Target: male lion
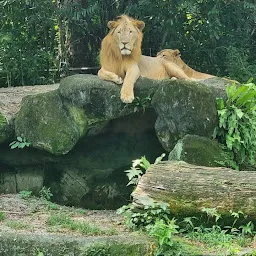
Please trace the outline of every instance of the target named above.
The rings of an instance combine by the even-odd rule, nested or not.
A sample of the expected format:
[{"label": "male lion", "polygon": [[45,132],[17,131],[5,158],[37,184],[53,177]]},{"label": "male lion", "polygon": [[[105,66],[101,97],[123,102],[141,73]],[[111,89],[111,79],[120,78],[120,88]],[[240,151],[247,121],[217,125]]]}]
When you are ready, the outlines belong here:
[{"label": "male lion", "polygon": [[174,63],[181,68],[188,77],[193,78],[199,80],[203,80],[209,78],[216,77],[214,76],[209,74],[203,73],[196,71],[187,65],[181,58],[181,54],[179,50],[178,49],[174,50],[170,49],[164,49],[157,53],[157,57],[158,57],[162,58],[166,60]]},{"label": "male lion", "polygon": [[142,31],[145,25],[143,21],[139,21],[125,15],[121,15],[114,21],[109,21],[107,25],[110,30],[102,42],[100,56],[101,68],[98,73],[99,78],[111,81],[117,84],[123,84],[121,90],[121,100],[125,103],[131,103],[134,99],[134,91],[133,93],[134,84],[140,76],[155,79],[161,79],[175,77],[185,79],[190,79],[177,65],[159,57],[150,57],[141,55],[141,45],[143,36]]}]

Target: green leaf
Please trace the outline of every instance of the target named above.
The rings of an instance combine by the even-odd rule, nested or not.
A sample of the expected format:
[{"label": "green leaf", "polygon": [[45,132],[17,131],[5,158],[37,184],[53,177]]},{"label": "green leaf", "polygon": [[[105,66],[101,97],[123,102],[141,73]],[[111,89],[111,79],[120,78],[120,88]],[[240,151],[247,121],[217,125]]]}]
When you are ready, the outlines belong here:
[{"label": "green leaf", "polygon": [[235,109],[236,114],[239,118],[240,120],[242,118],[244,114],[241,109]]},{"label": "green leaf", "polygon": [[20,143],[16,141],[15,142],[11,147],[11,149],[14,149],[18,147]]},{"label": "green leaf", "polygon": [[22,148],[21,149],[25,147],[26,144],[23,142],[21,143],[19,143],[18,148]]},{"label": "green leaf", "polygon": [[220,110],[224,109],[225,105],[224,100],[223,98],[218,98],[216,99],[217,105],[217,109]]},{"label": "green leaf", "polygon": [[146,158],[144,155],[141,159],[141,161],[140,166],[144,168],[146,171],[150,166],[151,164],[150,163]]},{"label": "green leaf", "polygon": [[256,95],[256,91],[247,91],[249,92],[242,95],[238,98],[236,103],[237,107],[240,107],[245,106],[246,102],[247,103],[254,98],[255,98]]},{"label": "green leaf", "polygon": [[144,173],[139,169],[133,168],[132,168],[129,170],[124,172],[127,172],[127,176],[129,180],[131,180],[136,177],[140,176],[140,175]]},{"label": "green leaf", "polygon": [[22,138],[21,137],[17,137],[17,141],[22,142],[23,142]]},{"label": "green leaf", "polygon": [[9,146],[10,146],[17,142],[18,141],[14,141],[10,143]]},{"label": "green leaf", "polygon": [[232,100],[233,103],[239,95],[240,96],[243,92],[244,92],[249,89],[248,88],[247,86],[241,86],[236,89],[236,90],[233,94],[231,98]]},{"label": "green leaf", "polygon": [[236,85],[229,85],[231,86],[227,86],[226,90],[228,98],[231,99],[232,99],[232,98],[236,91]]}]

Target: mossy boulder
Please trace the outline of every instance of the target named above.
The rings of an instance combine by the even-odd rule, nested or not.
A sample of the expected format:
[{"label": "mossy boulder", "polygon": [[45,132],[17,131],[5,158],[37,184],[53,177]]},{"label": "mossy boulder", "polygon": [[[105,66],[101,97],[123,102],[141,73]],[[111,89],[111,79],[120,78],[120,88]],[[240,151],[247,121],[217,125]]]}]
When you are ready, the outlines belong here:
[{"label": "mossy boulder", "polygon": [[32,144],[33,147],[40,148],[55,154],[64,154],[70,151],[77,142],[80,136],[79,126],[74,121],[65,107],[57,91],[37,95],[33,95],[25,97],[22,102],[21,108],[15,120],[15,131],[17,135],[25,139]]},{"label": "mossy boulder", "polygon": [[[121,87],[111,82],[104,81],[100,80],[97,76],[89,75],[73,75],[62,80],[59,89],[60,94],[66,102],[70,103],[75,106],[80,107],[86,110],[87,115],[92,118],[91,123],[96,119],[97,122],[99,118],[100,119],[105,120],[110,120],[133,113],[136,102],[129,104],[124,104],[120,99],[120,91]],[[143,99],[151,95],[153,95],[158,88],[161,82],[144,78],[140,78],[137,82],[135,88],[135,94],[138,99]]]},{"label": "mossy boulder", "polygon": [[162,82],[161,86],[154,95],[152,100],[152,104],[158,116],[155,127],[158,138],[165,150],[171,151],[178,140],[188,134],[193,134],[203,136],[208,138],[212,136],[214,129],[217,125],[217,119],[216,100],[211,90],[207,87],[201,84],[193,82],[187,82],[179,80],[171,81],[166,80]]},{"label": "mossy boulder", "polygon": [[184,161],[188,163],[197,165],[202,166],[216,167],[223,166],[230,166],[233,162],[233,158],[231,154],[224,150],[223,145],[219,144],[218,142],[208,138],[202,137],[195,135],[187,135],[178,141],[174,148],[169,155],[169,161]]}]

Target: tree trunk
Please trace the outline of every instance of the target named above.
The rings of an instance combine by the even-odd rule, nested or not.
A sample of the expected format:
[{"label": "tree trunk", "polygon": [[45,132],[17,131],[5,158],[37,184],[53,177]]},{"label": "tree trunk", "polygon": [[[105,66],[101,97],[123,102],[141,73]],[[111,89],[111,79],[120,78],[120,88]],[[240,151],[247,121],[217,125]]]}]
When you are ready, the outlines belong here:
[{"label": "tree trunk", "polygon": [[134,204],[140,207],[151,202],[164,202],[169,204],[171,212],[177,216],[194,216],[198,215],[203,207],[210,208],[216,208],[219,213],[223,215],[228,215],[230,210],[237,212],[240,210],[251,218],[256,219],[256,172],[242,171],[236,171],[228,168],[218,167],[214,168],[208,167],[191,165],[184,162],[170,162],[163,162],[157,165],[152,165],[142,177],[139,182],[137,187],[133,193],[133,200]]}]

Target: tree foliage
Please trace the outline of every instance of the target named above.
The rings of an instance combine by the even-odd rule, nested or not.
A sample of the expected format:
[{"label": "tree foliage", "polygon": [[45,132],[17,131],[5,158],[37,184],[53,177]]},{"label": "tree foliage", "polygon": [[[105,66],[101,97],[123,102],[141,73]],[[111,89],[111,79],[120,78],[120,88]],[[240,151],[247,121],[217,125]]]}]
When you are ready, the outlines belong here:
[{"label": "tree foliage", "polygon": [[[55,79],[60,73],[66,74],[69,67],[98,66],[98,57],[101,41],[107,32],[106,22],[123,13],[145,21],[146,25],[144,32],[143,53],[147,55],[155,55],[161,48],[177,48],[181,50],[184,60],[195,69],[221,76],[229,76],[242,82],[246,81],[251,77],[256,77],[256,4],[254,0],[218,0],[214,1],[206,0],[154,0],[150,1],[142,0],[107,0],[103,1],[95,0],[42,0],[38,1],[26,0],[0,0],[0,25],[1,29],[0,36],[0,86],[42,83],[48,83]],[[52,69],[56,69],[57,73],[51,72]]]}]

